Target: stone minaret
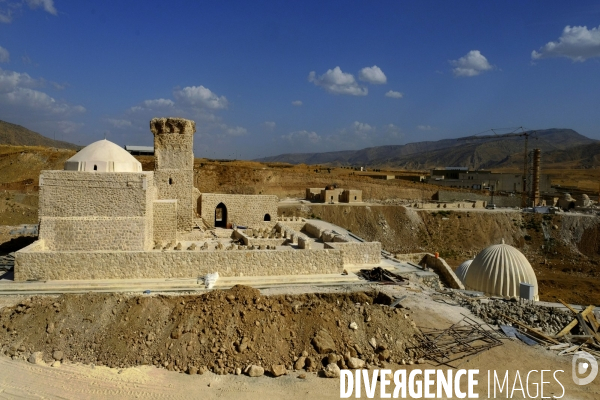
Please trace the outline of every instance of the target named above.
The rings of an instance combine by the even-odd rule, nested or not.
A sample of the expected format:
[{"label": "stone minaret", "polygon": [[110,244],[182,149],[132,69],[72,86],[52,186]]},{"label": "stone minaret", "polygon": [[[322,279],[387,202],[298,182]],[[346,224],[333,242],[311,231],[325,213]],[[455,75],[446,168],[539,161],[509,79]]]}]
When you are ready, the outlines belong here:
[{"label": "stone minaret", "polygon": [[193,199],[193,167],[194,163],[193,144],[193,135],[196,130],[194,121],[181,118],[155,118],[150,121],[150,130],[154,134],[155,164],[154,178],[157,191],[157,198],[162,200],[177,199],[177,231],[191,231],[193,226],[193,212],[194,208]]}]

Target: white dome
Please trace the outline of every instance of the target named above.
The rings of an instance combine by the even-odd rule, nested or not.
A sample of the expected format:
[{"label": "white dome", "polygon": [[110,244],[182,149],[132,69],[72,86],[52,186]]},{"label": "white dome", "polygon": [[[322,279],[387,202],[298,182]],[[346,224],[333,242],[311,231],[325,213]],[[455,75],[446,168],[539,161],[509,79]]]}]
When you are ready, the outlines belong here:
[{"label": "white dome", "polygon": [[459,265],[459,266],[454,272],[461,282],[464,284],[466,275],[469,268],[473,260],[468,260]]},{"label": "white dome", "polygon": [[464,281],[465,287],[474,290],[481,291],[489,295],[508,297],[519,297],[520,283],[528,283],[534,285],[534,299],[538,301],[538,286],[535,274],[529,262],[521,252],[512,246],[505,244],[499,244],[487,247],[478,254],[468,268]]},{"label": "white dome", "polygon": [[91,144],[81,150],[65,162],[64,170],[72,171],[101,172],[141,172],[142,168],[141,163],[125,150],[116,144],[104,139]]}]

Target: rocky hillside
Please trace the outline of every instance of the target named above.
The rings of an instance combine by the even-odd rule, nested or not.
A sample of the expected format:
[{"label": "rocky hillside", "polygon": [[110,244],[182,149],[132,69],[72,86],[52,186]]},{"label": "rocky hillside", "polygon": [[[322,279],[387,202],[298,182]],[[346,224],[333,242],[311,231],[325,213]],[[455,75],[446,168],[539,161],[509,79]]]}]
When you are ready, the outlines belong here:
[{"label": "rocky hillside", "polygon": [[[483,139],[450,139],[428,142],[419,142],[402,145],[394,145],[382,146],[353,151],[328,152],[322,153],[286,154],[264,158],[258,161],[271,162],[342,165],[360,165],[386,167],[394,167],[412,169],[422,169],[443,166],[461,166],[475,168],[488,168],[511,167],[519,159],[522,166],[524,149],[524,139],[520,137],[506,137],[500,136]],[[553,151],[562,151],[579,146],[585,146],[598,143],[570,129],[549,129],[538,131],[530,137],[529,148],[539,148],[545,153]]]},{"label": "rocky hillside", "polygon": [[516,211],[495,212],[477,211],[420,211],[402,206],[384,205],[355,206],[310,204],[279,206],[279,213],[288,216],[294,215],[325,220],[338,225],[370,241],[380,241],[385,250],[394,253],[438,252],[452,267],[456,267],[465,260],[472,259],[485,247],[499,243],[504,239],[506,243],[515,246],[524,253],[536,272],[542,300],[555,302],[558,298],[577,304],[600,304],[600,216],[568,214],[554,215],[526,214]]},{"label": "rocky hillside", "polygon": [[79,149],[80,146],[70,143],[51,139],[41,135],[26,128],[25,127],[0,120],[0,144],[19,146],[40,146],[67,149]]}]

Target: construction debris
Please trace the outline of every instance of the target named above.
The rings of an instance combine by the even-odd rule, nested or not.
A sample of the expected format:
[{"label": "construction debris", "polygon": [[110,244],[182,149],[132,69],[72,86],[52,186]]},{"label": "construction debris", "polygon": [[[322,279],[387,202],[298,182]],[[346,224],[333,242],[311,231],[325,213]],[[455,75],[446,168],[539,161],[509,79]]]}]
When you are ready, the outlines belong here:
[{"label": "construction debris", "polygon": [[[423,340],[420,347],[423,357],[436,363],[436,366],[445,365],[455,367],[450,363],[466,357],[472,356],[502,344],[495,331],[488,324],[480,324],[468,317],[464,316],[462,320],[443,330],[422,328]],[[488,329],[484,330],[485,325]]]},{"label": "construction debris", "polygon": [[3,256],[0,256],[0,270],[10,270],[14,267],[15,253],[13,252]]},{"label": "construction debris", "polygon": [[[571,355],[578,351],[585,351],[597,357],[600,357],[600,324],[593,313],[595,306],[590,305],[581,311],[578,311],[565,302],[559,299],[559,300],[566,308],[570,310],[573,315],[572,321],[563,328],[554,338],[567,342],[563,344],[572,344],[572,346],[566,349],[563,349],[555,346],[552,350],[560,349],[559,355]],[[571,332],[576,326],[582,334],[572,334]]]},{"label": "construction debris", "polygon": [[380,284],[393,285],[408,285],[408,280],[399,275],[392,272],[384,269],[380,267],[376,267],[372,269],[361,269],[357,276],[370,281],[376,282]]},{"label": "construction debris", "polygon": [[[535,330],[540,329],[552,336],[561,331],[565,325],[572,321],[572,317],[568,313],[558,308],[544,307],[532,304],[500,299],[482,299],[475,301],[456,295],[453,299],[470,310],[474,314],[487,323],[493,325],[500,325],[504,323],[509,322],[514,325],[508,318],[502,318],[503,315],[521,323]],[[577,331],[577,334],[584,333]]]}]

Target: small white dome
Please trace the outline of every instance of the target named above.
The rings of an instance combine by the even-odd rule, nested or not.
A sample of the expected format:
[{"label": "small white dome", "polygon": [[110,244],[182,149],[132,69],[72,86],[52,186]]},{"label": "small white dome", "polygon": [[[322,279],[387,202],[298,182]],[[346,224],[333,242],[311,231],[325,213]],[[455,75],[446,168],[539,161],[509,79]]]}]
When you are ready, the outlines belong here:
[{"label": "small white dome", "polygon": [[125,150],[116,144],[105,139],[93,143],[85,147],[65,162],[64,170],[72,171],[101,172],[141,172],[142,168],[141,163]]},{"label": "small white dome", "polygon": [[466,275],[469,268],[473,260],[468,260],[459,265],[459,266],[454,272],[461,282],[464,284]]},{"label": "small white dome", "polygon": [[534,285],[534,299],[538,301],[538,286],[536,277],[532,267],[524,255],[518,249],[506,244],[499,244],[487,247],[478,254],[468,268],[464,281],[465,287],[474,290],[481,291],[489,295],[508,297],[519,297],[520,283],[528,283]]}]

